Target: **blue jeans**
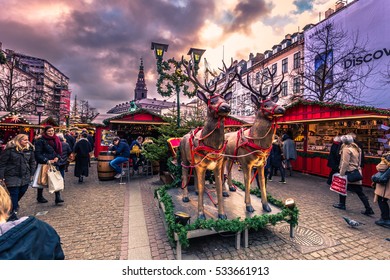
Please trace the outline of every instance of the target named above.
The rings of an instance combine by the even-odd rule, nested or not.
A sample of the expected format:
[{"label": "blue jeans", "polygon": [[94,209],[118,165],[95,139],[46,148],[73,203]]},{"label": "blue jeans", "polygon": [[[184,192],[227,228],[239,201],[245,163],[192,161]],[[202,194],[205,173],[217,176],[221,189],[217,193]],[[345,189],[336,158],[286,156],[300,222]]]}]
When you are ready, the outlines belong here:
[{"label": "blue jeans", "polygon": [[19,207],[18,201],[23,197],[26,192],[28,188],[28,185],[23,185],[25,186],[17,187],[8,187],[8,191],[9,191],[12,203],[12,212],[18,209]]},{"label": "blue jeans", "polygon": [[124,162],[128,161],[129,159],[125,157],[117,156],[119,157],[117,157],[109,162],[109,164],[116,172],[117,173],[121,173],[122,171],[120,165],[121,164]]}]

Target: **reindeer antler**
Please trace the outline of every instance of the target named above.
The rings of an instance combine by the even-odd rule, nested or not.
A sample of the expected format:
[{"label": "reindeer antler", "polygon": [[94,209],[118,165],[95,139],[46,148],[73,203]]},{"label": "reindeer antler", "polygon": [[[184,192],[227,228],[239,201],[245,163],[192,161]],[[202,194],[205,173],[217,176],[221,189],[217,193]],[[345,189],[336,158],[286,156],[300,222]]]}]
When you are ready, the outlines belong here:
[{"label": "reindeer antler", "polygon": [[[224,65],[224,69],[217,68],[225,75],[226,81],[225,86],[223,90],[222,90],[220,94],[223,95],[232,87],[232,83],[235,79],[238,74],[237,67],[237,65],[233,63],[233,58],[231,58],[231,65],[228,67],[226,67],[226,65],[224,61],[222,59],[223,67]],[[234,76],[230,77],[232,73],[233,75]]]},{"label": "reindeer antler", "polygon": [[[263,92],[264,79],[264,75],[261,76],[260,87],[259,85],[259,90],[254,89],[250,82],[249,78],[249,74],[247,75],[247,79],[246,83],[244,83],[241,75],[239,73],[238,76],[239,80],[242,86],[244,87],[260,98],[265,100],[272,92],[272,96],[276,96],[280,94],[281,90],[280,86],[282,82],[284,79],[284,73],[282,73],[282,77],[277,85],[275,86],[274,82],[274,78],[276,74],[275,70],[272,74],[269,68],[266,68],[268,72],[268,75],[271,81],[271,88],[265,95]],[[279,86],[280,90],[276,91],[274,90],[278,88]]]},{"label": "reindeer antler", "polygon": [[206,92],[211,96],[213,95],[217,88],[217,84],[215,83],[213,88],[211,90],[210,88],[207,84],[206,78],[204,84],[201,83],[196,76],[194,71],[195,66],[190,63],[185,61],[183,56],[182,58],[182,63],[184,66],[188,77],[190,81]]}]

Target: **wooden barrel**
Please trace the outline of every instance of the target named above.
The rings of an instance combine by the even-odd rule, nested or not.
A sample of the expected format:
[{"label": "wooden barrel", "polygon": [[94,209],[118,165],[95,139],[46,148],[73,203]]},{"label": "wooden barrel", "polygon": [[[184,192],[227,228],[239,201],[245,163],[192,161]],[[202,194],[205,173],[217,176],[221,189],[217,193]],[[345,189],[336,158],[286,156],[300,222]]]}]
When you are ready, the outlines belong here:
[{"label": "wooden barrel", "polygon": [[115,175],[115,171],[114,170],[109,164],[110,161],[114,159],[114,155],[106,151],[103,151],[99,153],[98,160],[97,168],[98,172],[98,179],[102,181],[113,180]]}]

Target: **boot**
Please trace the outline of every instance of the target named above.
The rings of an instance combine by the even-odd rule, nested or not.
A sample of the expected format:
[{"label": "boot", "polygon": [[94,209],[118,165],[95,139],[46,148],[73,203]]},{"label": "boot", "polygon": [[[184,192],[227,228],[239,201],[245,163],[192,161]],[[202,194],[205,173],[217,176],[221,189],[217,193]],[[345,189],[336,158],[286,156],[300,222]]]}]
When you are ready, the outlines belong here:
[{"label": "boot", "polygon": [[40,203],[46,203],[49,201],[47,200],[43,197],[43,189],[39,189],[41,188],[37,189],[37,202]]},{"label": "boot", "polygon": [[333,207],[338,209],[345,210],[346,210],[346,208],[345,204],[339,203],[335,203],[337,204],[333,204]]},{"label": "boot", "polygon": [[58,192],[55,192],[55,203],[56,205],[60,203],[62,203],[65,201],[61,198],[61,194],[59,190]]},{"label": "boot", "polygon": [[361,211],[361,214],[365,215],[370,216],[375,214],[372,208],[370,206],[368,209],[367,207],[365,211]]},{"label": "boot", "polygon": [[367,196],[366,196],[363,194],[364,195],[360,195],[359,197],[363,203],[365,207],[366,210],[365,211],[361,211],[361,214],[366,215],[368,216],[373,215],[375,214],[369,203]]}]

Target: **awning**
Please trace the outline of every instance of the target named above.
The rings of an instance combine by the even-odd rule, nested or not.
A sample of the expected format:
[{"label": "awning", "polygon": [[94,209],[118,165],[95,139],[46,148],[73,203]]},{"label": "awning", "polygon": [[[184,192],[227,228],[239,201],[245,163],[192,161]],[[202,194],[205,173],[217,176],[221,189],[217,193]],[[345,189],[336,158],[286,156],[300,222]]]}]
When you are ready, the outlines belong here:
[{"label": "awning", "polygon": [[344,116],[342,117],[318,118],[303,120],[280,121],[278,121],[278,124],[284,124],[303,123],[314,123],[332,121],[336,121],[364,119],[389,119],[389,116],[384,115],[372,114],[364,114],[364,115]]}]

